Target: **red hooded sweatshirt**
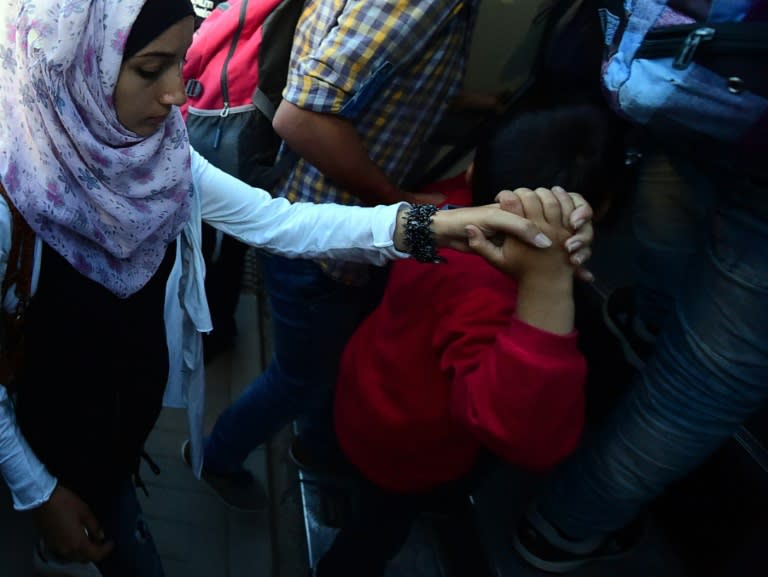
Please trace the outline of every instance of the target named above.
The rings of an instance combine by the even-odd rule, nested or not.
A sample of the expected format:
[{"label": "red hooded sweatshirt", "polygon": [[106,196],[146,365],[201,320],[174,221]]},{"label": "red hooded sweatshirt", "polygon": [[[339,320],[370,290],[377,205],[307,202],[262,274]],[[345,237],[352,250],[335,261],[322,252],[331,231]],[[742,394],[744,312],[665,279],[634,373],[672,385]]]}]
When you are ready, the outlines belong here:
[{"label": "red hooded sweatshirt", "polygon": [[[387,490],[397,492],[420,492],[468,474],[483,446],[508,461],[533,470],[552,466],[575,449],[582,429],[584,408],[583,390],[587,365],[577,346],[576,334],[554,335],[515,319],[516,282],[480,257],[447,250],[442,252],[448,262],[440,265],[422,264],[410,259],[394,263],[382,303],[360,326],[347,345],[342,359],[335,400],[335,427],[342,449],[353,464],[372,482]],[[430,190],[446,193],[450,204],[467,204],[470,194],[462,176],[438,184]]]}]

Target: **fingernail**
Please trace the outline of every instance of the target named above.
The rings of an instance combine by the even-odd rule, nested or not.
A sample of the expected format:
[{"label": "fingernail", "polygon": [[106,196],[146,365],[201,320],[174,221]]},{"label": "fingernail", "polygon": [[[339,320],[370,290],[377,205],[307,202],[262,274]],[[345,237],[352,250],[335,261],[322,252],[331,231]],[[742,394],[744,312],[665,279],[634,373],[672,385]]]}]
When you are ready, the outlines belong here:
[{"label": "fingernail", "polygon": [[573,253],[581,247],[583,243],[582,242],[577,240],[578,241],[570,241],[566,243],[566,247],[569,253]]},{"label": "fingernail", "polygon": [[469,228],[465,228],[465,233],[469,238],[473,238],[475,236],[475,232],[473,229]]},{"label": "fingernail", "polygon": [[571,258],[573,264],[579,266],[577,265],[581,265],[584,259],[582,255],[577,255]]},{"label": "fingernail", "polygon": [[547,236],[542,233],[538,233],[534,238],[534,244],[541,248],[546,248],[551,246],[552,242]]},{"label": "fingernail", "polygon": [[573,225],[574,229],[578,229],[582,227],[585,223],[585,220],[583,219],[578,219]]}]

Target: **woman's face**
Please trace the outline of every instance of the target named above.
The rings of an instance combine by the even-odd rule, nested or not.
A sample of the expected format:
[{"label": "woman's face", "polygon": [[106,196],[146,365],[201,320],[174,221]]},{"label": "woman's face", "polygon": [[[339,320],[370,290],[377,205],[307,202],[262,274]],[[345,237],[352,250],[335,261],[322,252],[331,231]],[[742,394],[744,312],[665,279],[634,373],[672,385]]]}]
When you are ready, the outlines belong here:
[{"label": "woman's face", "polygon": [[118,119],[123,126],[141,136],[151,136],[162,124],[174,105],[182,105],[186,100],[181,72],[185,54],[192,41],[194,18],[190,15],[172,26],[122,64],[114,94],[115,105]]}]

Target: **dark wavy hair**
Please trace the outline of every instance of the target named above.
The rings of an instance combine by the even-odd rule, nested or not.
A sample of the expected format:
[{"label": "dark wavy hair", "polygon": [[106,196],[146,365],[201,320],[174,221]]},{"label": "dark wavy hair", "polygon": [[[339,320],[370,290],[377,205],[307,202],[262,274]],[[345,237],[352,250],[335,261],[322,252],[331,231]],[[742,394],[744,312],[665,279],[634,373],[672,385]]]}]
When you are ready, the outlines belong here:
[{"label": "dark wavy hair", "polygon": [[606,123],[602,112],[589,104],[572,106],[527,112],[503,122],[476,150],[472,180],[473,205],[490,204],[500,190],[507,189],[561,186],[570,192],[578,192],[591,202],[590,197],[601,181],[600,171],[605,159],[608,139]]}]

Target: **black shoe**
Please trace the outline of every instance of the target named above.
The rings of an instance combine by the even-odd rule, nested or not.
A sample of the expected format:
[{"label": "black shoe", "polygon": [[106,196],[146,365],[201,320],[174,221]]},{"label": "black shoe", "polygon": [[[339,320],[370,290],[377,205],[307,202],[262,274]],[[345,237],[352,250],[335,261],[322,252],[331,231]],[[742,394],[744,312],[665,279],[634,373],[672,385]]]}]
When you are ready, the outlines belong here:
[{"label": "black shoe", "polygon": [[[201,477],[227,505],[238,510],[248,512],[258,512],[266,509],[268,501],[266,493],[260,482],[248,471],[244,470],[229,474],[220,474],[212,472],[203,467]],[[189,439],[182,444],[181,450],[182,460],[191,468],[191,457]]]},{"label": "black shoe", "polygon": [[637,317],[635,310],[632,289],[628,287],[622,287],[611,292],[603,303],[602,314],[606,326],[609,330],[620,342],[626,361],[637,370],[642,370],[646,361],[655,348],[656,334],[647,328],[643,322]]},{"label": "black shoe", "polygon": [[524,516],[520,522],[513,537],[513,545],[518,554],[531,565],[542,571],[559,574],[571,572],[590,562],[620,558],[631,552],[641,541],[645,533],[645,523],[644,518],[604,538],[578,541],[567,538],[558,529],[548,522],[534,509]]}]

